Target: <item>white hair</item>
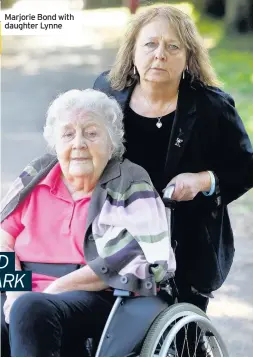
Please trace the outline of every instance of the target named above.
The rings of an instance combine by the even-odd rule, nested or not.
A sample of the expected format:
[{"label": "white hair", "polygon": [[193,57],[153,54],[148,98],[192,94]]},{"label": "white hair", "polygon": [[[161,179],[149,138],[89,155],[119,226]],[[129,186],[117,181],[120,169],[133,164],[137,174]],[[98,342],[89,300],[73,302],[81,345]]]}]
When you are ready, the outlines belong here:
[{"label": "white hair", "polygon": [[91,89],[80,90],[74,89],[59,95],[50,105],[47,112],[46,122],[43,135],[48,144],[51,149],[55,149],[55,138],[54,129],[56,121],[64,120],[68,114],[73,116],[74,112],[82,113],[83,110],[93,114],[98,117],[103,121],[111,140],[113,147],[112,157],[116,157],[121,159],[124,152],[125,151],[124,142],[123,113],[119,104],[114,98],[108,97],[105,93]]}]

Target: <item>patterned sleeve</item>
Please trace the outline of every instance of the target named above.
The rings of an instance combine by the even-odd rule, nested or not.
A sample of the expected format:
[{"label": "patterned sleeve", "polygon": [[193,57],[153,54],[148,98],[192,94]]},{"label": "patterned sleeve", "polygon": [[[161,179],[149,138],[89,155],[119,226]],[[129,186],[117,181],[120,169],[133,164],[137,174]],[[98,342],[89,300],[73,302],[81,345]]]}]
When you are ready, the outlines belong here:
[{"label": "patterned sleeve", "polygon": [[[8,191],[5,195],[1,200],[1,205],[0,203],[1,209],[1,213],[2,213],[6,206],[16,197],[20,195],[20,193],[24,187],[23,179],[27,176],[34,176],[38,173],[34,167],[33,165],[36,161],[36,160],[34,160],[24,168],[22,172],[14,181],[11,185]],[[37,160],[39,162],[39,159]]]},{"label": "patterned sleeve", "polygon": [[1,228],[8,233],[14,238],[15,238],[23,231],[24,227],[22,220],[23,213],[26,207],[29,200],[28,196],[22,203],[18,205],[18,206],[1,224]]},{"label": "patterned sleeve", "polygon": [[[126,264],[119,273],[123,275],[127,272],[131,271],[134,275],[140,278],[147,274],[147,270],[154,273],[156,283],[161,281],[168,272],[174,273],[175,269],[175,258],[171,247],[169,227],[165,207],[160,197],[149,182],[134,182],[123,195],[112,191],[108,192],[108,198],[96,226],[94,228],[98,235],[104,231],[103,240],[96,241],[100,247],[98,247],[99,254],[105,257],[121,252],[122,260],[126,260]],[[137,256],[133,254],[133,260],[129,259],[138,247],[143,254]]]}]

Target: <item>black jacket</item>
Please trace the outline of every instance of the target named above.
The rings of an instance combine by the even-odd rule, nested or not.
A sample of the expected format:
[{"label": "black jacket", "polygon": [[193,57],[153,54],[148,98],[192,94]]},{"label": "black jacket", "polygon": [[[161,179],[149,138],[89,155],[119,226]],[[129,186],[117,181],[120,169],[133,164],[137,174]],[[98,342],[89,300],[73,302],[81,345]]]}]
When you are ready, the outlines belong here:
[{"label": "black jacket", "polygon": [[[186,172],[199,172],[207,170],[211,170],[215,173],[218,184],[214,196],[206,197],[200,192],[193,201],[176,203],[172,235],[172,240],[176,241],[177,274],[201,292],[210,292],[219,288],[227,276],[233,260],[234,252],[234,240],[227,209],[227,204],[236,199],[253,187],[253,149],[241,119],[234,107],[234,102],[231,96],[215,87],[205,86],[200,82],[192,80],[189,74],[180,83],[178,103],[169,144],[164,174],[168,183],[175,175]],[[111,88],[106,76],[108,72],[104,72],[95,80],[94,89],[100,90],[113,97],[118,101],[124,111],[130,100],[134,85],[121,91],[116,91]],[[177,138],[183,139],[180,147],[175,145]]]}]

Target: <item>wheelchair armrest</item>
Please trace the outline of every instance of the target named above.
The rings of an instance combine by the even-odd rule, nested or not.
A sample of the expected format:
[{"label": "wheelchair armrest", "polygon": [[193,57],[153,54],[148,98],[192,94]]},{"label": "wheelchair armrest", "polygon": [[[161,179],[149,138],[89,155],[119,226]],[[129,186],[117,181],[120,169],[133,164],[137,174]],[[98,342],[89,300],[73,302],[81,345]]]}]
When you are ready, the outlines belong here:
[{"label": "wheelchair armrest", "polygon": [[118,289],[114,289],[113,294],[113,296],[122,297],[127,297],[131,296],[132,293],[130,291]]}]

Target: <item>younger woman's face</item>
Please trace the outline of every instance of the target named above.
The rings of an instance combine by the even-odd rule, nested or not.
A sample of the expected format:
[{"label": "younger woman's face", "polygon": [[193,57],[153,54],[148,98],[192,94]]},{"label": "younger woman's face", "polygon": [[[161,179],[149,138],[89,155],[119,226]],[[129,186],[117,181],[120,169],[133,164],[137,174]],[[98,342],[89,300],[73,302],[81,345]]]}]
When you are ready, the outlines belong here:
[{"label": "younger woman's face", "polygon": [[166,19],[162,18],[158,18],[143,26],[138,35],[136,41],[134,59],[134,63],[139,73],[141,80],[144,80],[157,83],[158,82],[163,83],[165,82],[178,84],[181,78],[183,72],[186,67],[186,50],[179,40],[175,32]]}]

